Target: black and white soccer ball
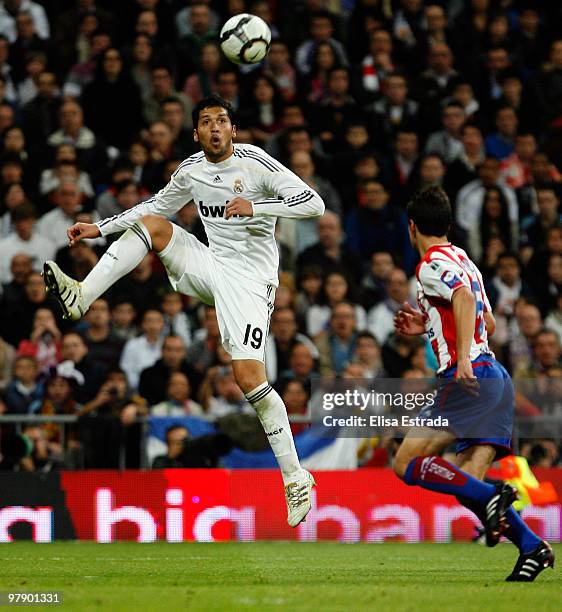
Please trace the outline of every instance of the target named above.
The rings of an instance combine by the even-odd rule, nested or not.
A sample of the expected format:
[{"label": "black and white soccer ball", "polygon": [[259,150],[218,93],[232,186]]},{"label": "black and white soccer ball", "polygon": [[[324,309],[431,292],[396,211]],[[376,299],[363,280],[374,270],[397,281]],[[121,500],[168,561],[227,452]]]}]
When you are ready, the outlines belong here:
[{"label": "black and white soccer ball", "polygon": [[243,13],[231,17],[224,25],[220,33],[220,43],[222,51],[229,60],[238,64],[255,64],[261,62],[266,56],[269,50],[271,41],[271,31],[267,23],[258,16]]}]

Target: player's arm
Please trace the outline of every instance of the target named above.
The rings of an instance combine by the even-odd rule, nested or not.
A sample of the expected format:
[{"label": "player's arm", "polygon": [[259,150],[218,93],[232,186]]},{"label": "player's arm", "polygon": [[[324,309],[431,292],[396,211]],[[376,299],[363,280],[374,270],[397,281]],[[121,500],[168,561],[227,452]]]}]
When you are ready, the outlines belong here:
[{"label": "player's arm", "polygon": [[461,379],[475,379],[470,358],[470,352],[474,335],[476,316],[476,301],[473,292],[465,286],[456,289],[452,296],[452,301],[456,332],[457,368],[456,378]]},{"label": "player's arm", "polygon": [[488,337],[491,337],[495,333],[496,329],[496,321],[494,316],[491,311],[485,311],[483,315],[486,327]]},{"label": "player's arm", "polygon": [[296,175],[262,151],[264,157],[271,166],[272,170],[261,171],[255,177],[264,194],[273,194],[271,197],[251,202],[242,198],[235,198],[227,204],[225,218],[229,218],[235,215],[244,216],[267,216],[287,218],[303,218],[321,216],[325,210],[325,205],[322,199],[316,191],[310,187]]},{"label": "player's arm", "polygon": [[190,182],[185,172],[180,170],[174,174],[168,184],[154,196],[121,213],[93,224],[77,223],[67,230],[70,246],[72,246],[84,238],[93,238],[123,231],[129,228],[138,220],[146,215],[152,214],[164,216],[171,216],[192,199]]}]

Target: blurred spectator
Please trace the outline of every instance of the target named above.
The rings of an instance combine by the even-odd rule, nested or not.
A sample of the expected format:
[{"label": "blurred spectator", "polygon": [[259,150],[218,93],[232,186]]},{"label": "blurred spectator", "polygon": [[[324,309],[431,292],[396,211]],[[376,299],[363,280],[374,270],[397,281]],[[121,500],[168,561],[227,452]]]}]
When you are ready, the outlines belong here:
[{"label": "blurred spectator", "polygon": [[354,362],[362,367],[363,373],[363,377],[369,379],[378,378],[382,378],[386,376],[383,366],[381,356],[381,350],[374,335],[369,332],[362,332],[358,334],[354,355]]},{"label": "blurred spectator", "polygon": [[[296,72],[290,62],[290,57],[288,47],[283,41],[274,39],[271,43],[270,51],[264,63],[264,74],[274,81],[282,96],[285,102],[290,102],[296,97],[297,91],[297,79]],[[205,47],[203,50],[202,63],[204,69],[205,67]]]},{"label": "blurred spectator", "polygon": [[228,453],[232,448],[233,444],[229,436],[223,433],[210,434],[191,439],[187,428],[176,425],[169,428],[166,433],[167,451],[166,455],[157,456],[153,461],[153,469],[185,467],[192,468],[209,468],[218,467],[220,457]]},{"label": "blurred spectator", "polygon": [[84,198],[91,198],[95,196],[90,177],[87,172],[81,170],[78,166],[78,160],[76,151],[72,145],[64,144],[56,148],[55,161],[54,166],[45,170],[41,173],[39,192],[40,196],[49,196],[61,186],[61,182],[68,180],[76,182],[80,191]]},{"label": "blurred spectator", "polygon": [[368,314],[367,327],[370,332],[375,338],[379,345],[383,345],[389,336],[394,330],[394,317],[397,311],[403,307],[404,303],[409,301],[409,290],[408,279],[404,271],[398,268],[394,268],[389,274],[386,286],[386,292],[388,297],[372,308]]},{"label": "blurred spectator", "polygon": [[141,325],[142,335],[126,342],[123,349],[120,360],[120,366],[127,376],[127,381],[129,386],[133,391],[138,388],[140,374],[144,369],[153,365],[161,356],[162,342],[163,344],[162,334],[164,327],[164,320],[160,311],[151,309],[145,312],[143,316]]},{"label": "blurred spectator", "polygon": [[353,355],[356,348],[358,333],[357,335],[356,319],[353,305],[346,302],[342,302],[333,307],[329,330],[323,332],[316,338],[316,344],[319,352],[320,372],[321,376],[329,376],[333,374],[341,374],[344,369],[353,359]]},{"label": "blurred spectator", "polygon": [[325,273],[342,270],[348,278],[358,279],[360,275],[360,266],[359,259],[351,249],[342,244],[344,238],[340,218],[334,213],[329,211],[317,220],[318,236],[318,242],[304,250],[297,258],[297,268],[301,268],[305,263],[318,265]]},{"label": "blurred spectator", "polygon": [[83,375],[84,381],[82,385],[76,390],[76,400],[83,404],[92,400],[98,392],[106,375],[107,365],[95,361],[89,354],[89,350],[83,338],[77,332],[69,332],[63,335],[61,342],[61,355],[63,360],[72,362],[78,371]]},{"label": "blurred spectator", "polygon": [[298,70],[303,74],[309,74],[312,68],[312,61],[316,48],[320,43],[325,41],[330,43],[338,58],[339,63],[343,65],[347,65],[347,59],[345,49],[343,45],[333,37],[334,33],[334,26],[331,13],[324,11],[320,11],[311,15],[309,32],[310,37],[299,46],[296,51],[295,63]]},{"label": "blurred spectator", "polygon": [[[514,309],[515,320],[508,321],[512,329],[508,330],[506,352],[506,358],[511,371],[516,378],[521,372],[525,372],[531,366],[532,354],[531,346],[534,340],[542,328],[542,320],[540,310],[534,305],[520,299],[516,304]],[[501,317],[498,322],[500,323],[496,331],[497,337],[493,341],[500,342],[502,338]]]},{"label": "blurred spectator", "polygon": [[6,184],[3,190],[0,206],[0,234],[0,238],[4,238],[10,234],[14,229],[12,216],[12,212],[23,204],[29,204],[26,194],[21,184],[16,182]]},{"label": "blurred spectator", "polygon": [[130,340],[138,335],[138,330],[135,324],[136,310],[131,302],[124,300],[115,303],[112,307],[111,313],[112,331],[114,335],[122,341]]},{"label": "blurred spectator", "polygon": [[14,42],[16,38],[16,22],[19,15],[27,13],[31,17],[35,29],[38,35],[42,39],[48,39],[50,35],[50,27],[44,7],[42,5],[31,0],[5,0],[0,8],[0,31],[4,33],[9,38],[10,42]]},{"label": "blurred spectator", "polygon": [[152,80],[152,65],[154,58],[154,51],[151,39],[147,34],[139,33],[134,38],[131,54],[131,65],[129,70],[132,78],[140,90],[143,101],[150,95]]},{"label": "blurred spectator", "polygon": [[518,119],[515,110],[508,106],[497,110],[495,117],[495,124],[497,131],[489,135],[485,140],[486,152],[487,156],[502,160],[510,156],[514,149],[514,144],[518,126]]},{"label": "blurred spectator", "polygon": [[91,305],[84,318],[87,326],[82,335],[88,348],[89,354],[94,361],[103,363],[108,367],[113,367],[118,363],[123,347],[123,341],[115,335],[111,326],[111,316],[108,301],[102,298],[98,298]]},{"label": "blurred spectator", "polygon": [[167,451],[166,455],[160,455],[154,458],[152,466],[153,469],[179,468],[184,467],[181,457],[185,447],[185,444],[189,438],[189,434],[187,428],[179,425],[170,426],[166,431],[166,437]]},{"label": "blurred spectator", "polygon": [[215,418],[225,416],[231,414],[255,414],[253,408],[246,399],[244,394],[236,382],[231,367],[219,366],[208,371],[206,379],[202,383],[200,391],[200,397],[207,414]]},{"label": "blurred spectator", "polygon": [[560,121],[560,110],[562,106],[562,96],[560,92],[560,84],[562,80],[562,39],[557,39],[552,42],[550,48],[549,61],[545,63],[540,72],[539,77],[540,88],[539,88],[541,99],[546,114],[547,121]]},{"label": "blurred spectator", "polygon": [[131,393],[127,385],[127,379],[123,371],[116,369],[109,372],[104,383],[100,386],[94,399],[84,405],[79,423],[80,438],[83,442],[85,451],[84,463],[86,468],[94,469],[139,468],[142,428],[136,417],[147,414],[147,408],[143,399]]},{"label": "blurred spectator", "polygon": [[371,128],[379,138],[391,143],[399,130],[416,129],[419,107],[418,103],[408,98],[408,82],[405,76],[399,73],[389,73],[383,84],[384,96],[365,109],[372,115]]},{"label": "blurred spectator", "polygon": [[13,365],[15,357],[15,351],[13,347],[0,337],[0,392],[11,382]]},{"label": "blurred spectator", "polygon": [[451,101],[443,107],[441,119],[443,129],[432,133],[427,140],[425,147],[425,151],[429,153],[437,153],[447,165],[462,155],[464,149],[461,137],[461,132],[465,119],[465,112],[460,103]]},{"label": "blurred spectator", "polygon": [[562,345],[562,293],[559,293],[557,299],[556,307],[552,309],[548,315],[545,320],[545,328],[556,332],[558,336],[560,344]]},{"label": "blurred spectator", "polygon": [[129,144],[142,125],[142,109],[140,93],[136,84],[130,76],[124,71],[122,55],[118,49],[110,47],[103,52],[100,58],[93,81],[86,86],[83,96],[84,115],[88,124],[99,137],[109,144],[118,147],[123,147]]},{"label": "blurred spectator", "polygon": [[510,317],[514,315],[515,304],[520,297],[524,297],[529,298],[533,296],[530,287],[521,279],[521,266],[517,256],[510,252],[506,252],[499,255],[497,260],[496,269],[497,273],[486,287],[486,291],[491,305],[496,317],[503,316]]},{"label": "blurred spectator", "polygon": [[[304,151],[296,151],[291,155],[290,162],[290,169],[305,182],[319,193],[324,201],[327,210],[331,210],[338,215],[341,215],[341,203],[339,195],[333,186],[326,180],[316,174],[316,170],[313,159],[309,153]],[[318,241],[317,226],[317,220],[312,218],[299,220],[296,224],[296,250],[298,254]]]},{"label": "blurred spectator", "polygon": [[167,385],[171,375],[175,372],[180,372],[185,375],[196,394],[201,378],[186,359],[186,345],[179,336],[167,335],[162,344],[162,356],[154,364],[142,370],[139,381],[139,392],[151,406],[165,400]]},{"label": "blurred spectator", "polygon": [[164,295],[162,299],[161,308],[164,318],[164,335],[175,335],[180,337],[187,347],[191,342],[191,335],[190,322],[183,309],[182,295],[176,292],[171,292]]},{"label": "blurred spectator", "polygon": [[153,66],[151,74],[151,94],[145,97],[143,104],[143,113],[145,122],[149,125],[157,121],[161,118],[161,105],[164,100],[171,99],[179,101],[182,105],[184,113],[183,117],[184,121],[184,127],[188,128],[192,128],[191,115],[193,104],[184,94],[179,92],[175,89],[173,76],[170,69],[166,66]]},{"label": "blurred spectator", "polygon": [[11,215],[15,230],[5,238],[0,239],[0,251],[2,255],[0,266],[0,283],[8,283],[12,280],[11,263],[13,257],[21,253],[31,256],[33,268],[37,270],[41,269],[43,262],[48,259],[53,259],[56,251],[56,245],[47,237],[40,232],[39,227],[34,226],[36,215],[32,206],[24,203],[15,209]]},{"label": "blurred spectator", "polygon": [[275,309],[271,316],[270,333],[267,340],[265,359],[268,378],[273,384],[289,367],[289,361],[292,349],[298,344],[302,344],[308,347],[313,358],[317,358],[318,354],[314,345],[310,339],[305,335],[298,332],[295,314],[291,308],[286,307]]},{"label": "blurred spectator", "polygon": [[446,43],[436,43],[429,48],[427,63],[428,68],[421,75],[416,87],[423,111],[423,115],[430,121],[428,127],[435,125],[438,120],[438,109],[441,101],[451,94],[460,77],[459,73],[454,68],[454,58],[450,48]]},{"label": "blurred spectator", "polygon": [[0,325],[3,329],[2,336],[14,346],[18,346],[20,341],[29,337],[31,333],[33,316],[39,308],[49,308],[54,312],[58,312],[57,306],[52,300],[48,299],[44,282],[42,276],[37,272],[32,272],[27,277],[25,284],[25,293],[21,300],[16,303],[12,303],[9,308],[4,309],[5,320],[0,321]]},{"label": "blurred spectator", "polygon": [[[203,44],[201,50],[201,65],[200,70],[188,77],[183,88],[183,92],[192,105],[196,104],[202,99],[211,95],[216,89],[216,79],[221,63],[221,53],[217,44],[213,40]],[[271,53],[275,43],[274,41],[267,61],[271,62]]]},{"label": "blurred spectator", "polygon": [[37,230],[40,235],[48,239],[59,248],[68,245],[67,229],[75,223],[76,216],[80,209],[82,198],[82,194],[76,181],[72,179],[62,179],[59,183],[59,185],[55,192],[55,198],[56,208],[42,216],[37,223]]},{"label": "blurred spectator", "polygon": [[374,180],[366,180],[362,188],[362,200],[359,207],[351,211],[347,217],[346,232],[348,246],[353,249],[361,256],[362,260],[366,260],[376,251],[380,249],[390,252],[409,274],[413,271],[416,256],[410,242],[408,231],[408,222],[405,212],[389,202],[389,193],[381,182]]},{"label": "blurred spectator", "polygon": [[34,151],[41,150],[46,140],[57,128],[60,100],[56,77],[53,72],[45,71],[38,75],[36,79],[36,83],[37,93],[35,97],[22,107],[21,111],[23,127],[28,141],[30,142],[30,148]]},{"label": "blurred spectator", "polygon": [[160,102],[161,117],[162,121],[169,127],[171,131],[173,151],[177,152],[180,157],[186,157],[196,151],[192,131],[188,129],[185,125],[188,121],[185,115],[185,109],[181,101],[176,98],[165,98]]},{"label": "blurred spectator", "polygon": [[103,54],[111,45],[111,38],[107,32],[103,30],[97,30],[92,33],[88,59],[81,61],[72,67],[63,86],[63,95],[75,98],[81,97],[85,87],[91,83],[94,79],[98,62]]},{"label": "blurred spectator", "polygon": [[201,416],[204,414],[201,405],[191,399],[191,389],[188,377],[183,373],[178,371],[170,374],[166,387],[166,399],[151,408],[149,413],[153,416],[184,416],[188,415],[195,416]]},{"label": "blurred spectator", "polygon": [[37,383],[38,371],[38,365],[34,358],[29,356],[21,356],[16,358],[13,364],[13,375],[12,380],[6,388],[4,396],[8,414],[28,414],[30,405],[39,398],[42,397],[43,389],[42,385]]},{"label": "blurred spectator", "polygon": [[389,277],[395,266],[392,256],[389,252],[383,251],[376,251],[371,257],[369,270],[363,278],[361,284],[362,294],[363,292],[362,301],[365,306],[369,308],[377,304],[387,297],[387,292],[386,290]]},{"label": "blurred spectator", "polygon": [[557,190],[554,184],[546,184],[542,185],[538,185],[535,189],[538,210],[538,214],[530,215],[524,218],[521,222],[521,229],[525,242],[532,245],[541,245],[546,239],[546,231],[549,229],[558,225],[562,222],[562,214],[559,209],[560,201]]},{"label": "blurred spectator", "polygon": [[[183,8],[176,13],[175,18],[175,25],[178,39],[193,33],[194,29],[193,23],[206,18],[206,12],[197,7],[195,16],[192,15],[193,11],[193,4],[205,5],[209,5],[210,1],[203,1],[193,3],[189,2],[190,6]],[[220,15],[215,11],[210,8],[208,16],[211,27],[214,31],[218,31],[220,27]]]},{"label": "blurred spectator", "polygon": [[381,349],[381,353],[384,369],[389,378],[401,378],[405,371],[412,367],[411,361],[417,350],[420,346],[424,347],[424,340],[417,336],[407,336],[399,334],[395,332],[390,335]]},{"label": "blurred spectator", "polygon": [[185,73],[191,73],[201,66],[201,56],[203,43],[216,40],[217,34],[211,11],[207,3],[198,1],[191,5],[188,17],[189,25],[189,31],[185,34],[180,35],[177,47],[180,62],[184,67]]},{"label": "blurred spectator", "polygon": [[34,358],[37,364],[40,373],[45,373],[52,367],[57,365],[61,358],[60,343],[62,335],[57,325],[52,311],[46,308],[38,308],[35,313],[33,319],[31,335],[29,340],[22,340],[19,344],[17,351],[18,356],[25,356]]},{"label": "blurred spectator", "polygon": [[131,274],[125,277],[112,286],[108,293],[109,293],[111,303],[125,298],[133,303],[139,313],[143,313],[150,308],[159,308],[162,296],[169,291],[169,284],[166,278],[154,271],[152,264],[153,260],[150,252],[133,271]]},{"label": "blurred spectator", "polygon": [[10,269],[12,276],[12,281],[1,286],[2,292],[0,302],[1,307],[8,312],[15,307],[25,297],[25,286],[28,277],[32,270],[32,260],[28,255],[21,253],[13,257],[10,264]]},{"label": "blurred spectator", "polygon": [[463,230],[468,231],[476,224],[481,213],[486,192],[490,188],[495,187],[502,193],[507,203],[509,222],[516,225],[518,221],[518,207],[516,197],[512,189],[501,184],[499,172],[500,168],[498,159],[488,158],[481,165],[478,171],[479,177],[468,183],[460,190],[457,196],[455,217],[457,225]]},{"label": "blurred spectator", "polygon": [[[280,393],[282,399],[286,407],[288,416],[297,415],[303,416],[308,414],[308,402],[310,398],[310,393],[305,385],[300,380],[294,379],[286,382]],[[308,428],[310,424],[304,423],[291,423],[291,430],[294,435],[300,433]]]},{"label": "blurred spectator", "polygon": [[555,367],[560,368],[562,364],[561,360],[562,350],[557,334],[549,330],[541,330],[534,338],[532,343],[533,357],[533,361],[530,367],[525,370],[519,370],[517,373],[518,378],[533,378],[551,368]]},{"label": "blurred spectator", "polygon": [[480,261],[484,251],[492,238],[496,237],[500,239],[507,250],[515,249],[518,236],[518,226],[511,222],[509,216],[508,203],[503,191],[495,186],[486,190],[478,224],[470,228],[467,237],[467,244],[470,255],[475,261]]},{"label": "blurred spectator", "polygon": [[203,375],[207,369],[214,364],[220,343],[220,336],[218,323],[215,308],[211,306],[205,306],[203,310],[201,319],[202,327],[194,336],[192,345],[189,348],[187,358],[189,362],[199,374]]}]

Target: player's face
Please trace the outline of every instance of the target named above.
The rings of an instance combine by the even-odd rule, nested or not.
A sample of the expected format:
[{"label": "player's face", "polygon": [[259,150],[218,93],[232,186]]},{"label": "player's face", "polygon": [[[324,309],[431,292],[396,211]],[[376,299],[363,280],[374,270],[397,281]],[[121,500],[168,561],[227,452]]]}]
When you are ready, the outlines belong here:
[{"label": "player's face", "polygon": [[207,158],[214,163],[222,161],[228,157],[232,151],[232,140],[236,133],[236,128],[232,124],[226,110],[221,107],[211,107],[203,110],[200,114],[198,124],[194,132],[194,140],[200,143],[203,150]]}]

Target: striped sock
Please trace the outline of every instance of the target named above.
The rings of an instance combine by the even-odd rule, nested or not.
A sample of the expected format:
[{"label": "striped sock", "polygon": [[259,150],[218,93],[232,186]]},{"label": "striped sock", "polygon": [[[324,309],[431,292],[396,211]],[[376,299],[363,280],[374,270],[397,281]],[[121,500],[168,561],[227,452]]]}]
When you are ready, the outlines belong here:
[{"label": "striped sock", "polygon": [[259,418],[280,468],[285,485],[298,479],[301,475],[302,471],[294,443],[285,405],[279,395],[267,381],[246,394],[246,399],[252,404]]},{"label": "striped sock", "polygon": [[96,265],[81,284],[83,298],[88,308],[96,299],[102,295],[116,282],[135,268],[152,248],[151,238],[150,234],[142,222],[138,221],[124,232],[120,238],[112,243]]}]

